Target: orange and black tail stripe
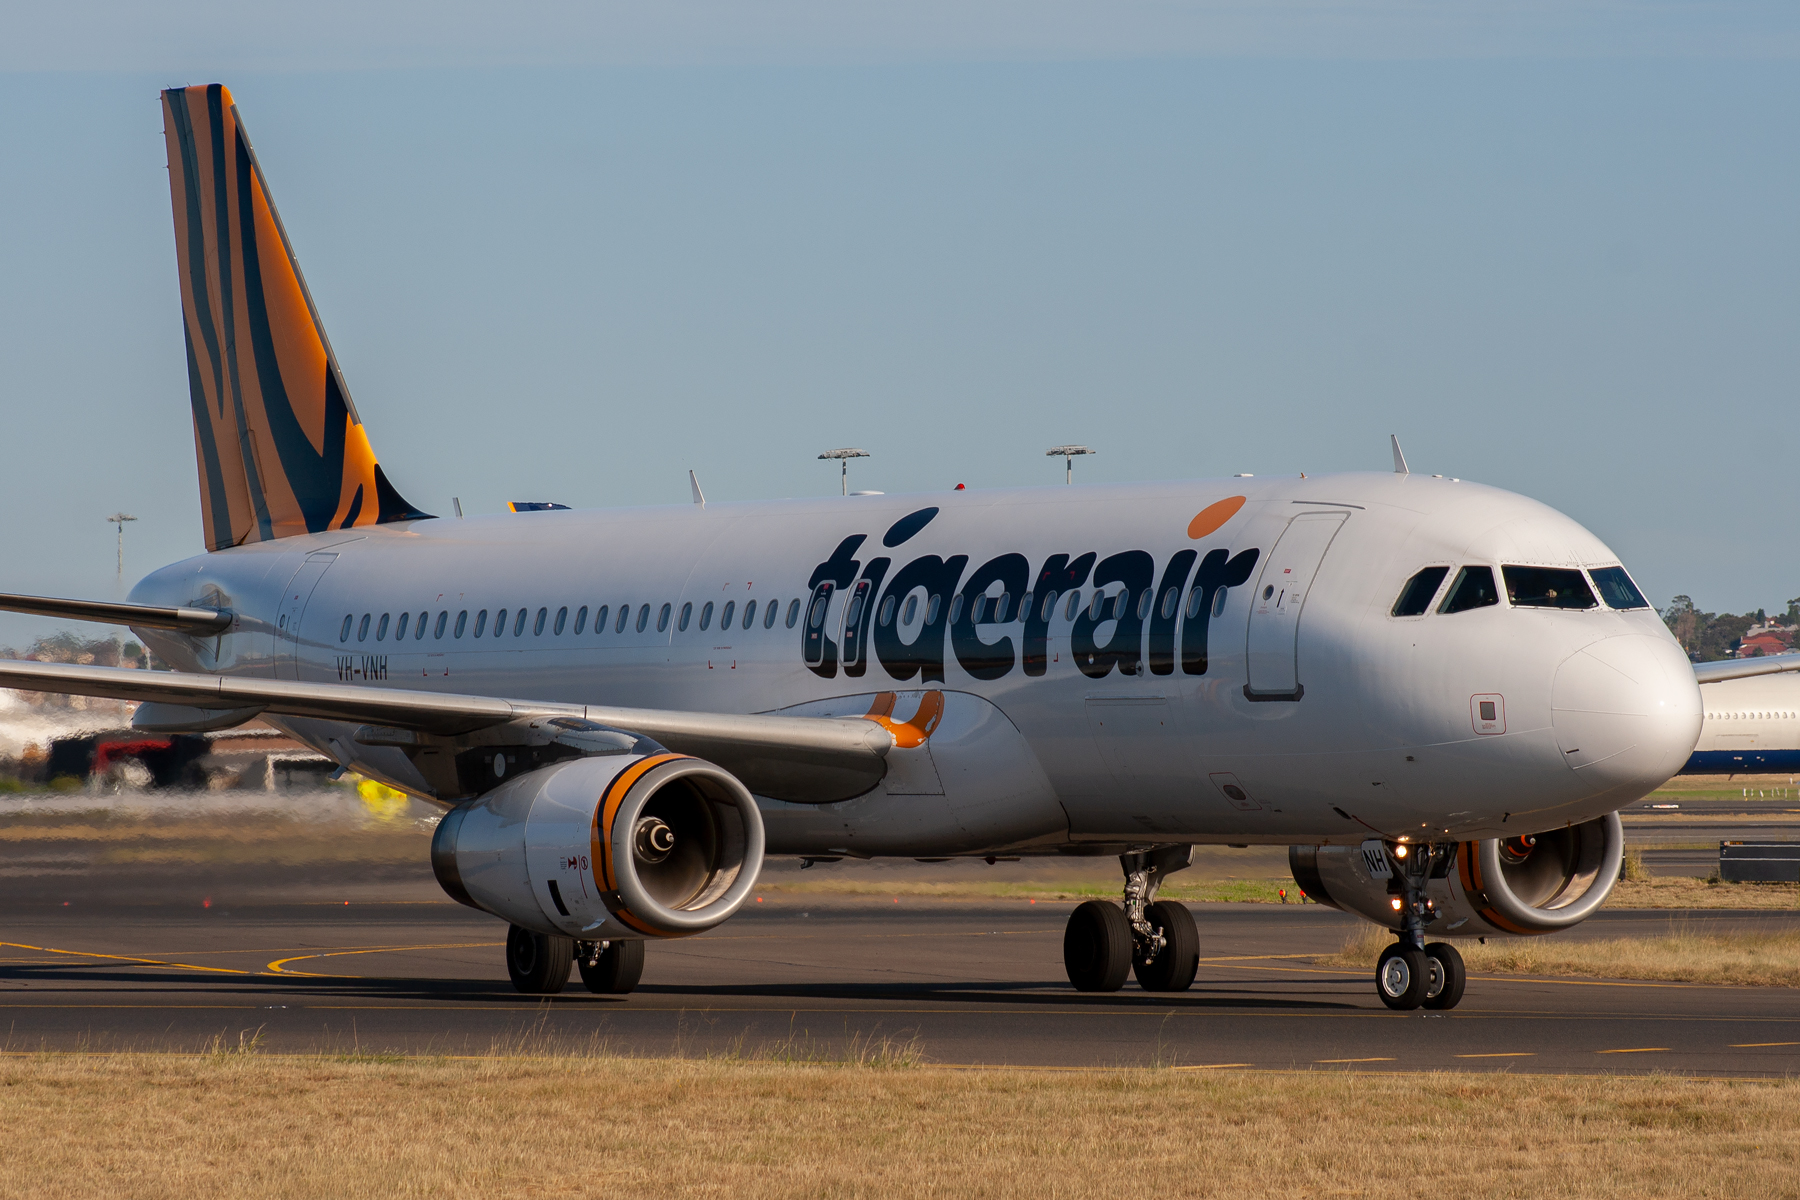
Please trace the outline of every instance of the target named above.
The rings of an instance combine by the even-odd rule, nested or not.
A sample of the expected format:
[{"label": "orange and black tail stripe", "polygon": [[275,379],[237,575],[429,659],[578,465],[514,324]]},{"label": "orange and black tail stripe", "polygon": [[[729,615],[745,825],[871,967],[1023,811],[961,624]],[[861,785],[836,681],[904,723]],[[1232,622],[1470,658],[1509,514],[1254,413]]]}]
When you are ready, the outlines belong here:
[{"label": "orange and black tail stripe", "polygon": [[219,84],[164,91],[163,104],[205,537],[208,550],[299,534],[429,517],[400,497],[379,466],[346,388],[229,91]]}]

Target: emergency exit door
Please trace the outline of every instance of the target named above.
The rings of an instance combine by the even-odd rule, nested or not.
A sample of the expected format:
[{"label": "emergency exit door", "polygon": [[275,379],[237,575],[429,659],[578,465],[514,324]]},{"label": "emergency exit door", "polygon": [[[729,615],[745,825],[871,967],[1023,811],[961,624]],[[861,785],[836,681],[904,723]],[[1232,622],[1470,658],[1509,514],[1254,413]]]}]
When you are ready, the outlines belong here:
[{"label": "emergency exit door", "polygon": [[1247,639],[1248,682],[1244,694],[1251,700],[1298,701],[1305,691],[1299,676],[1297,659],[1298,635],[1303,607],[1323,557],[1349,514],[1342,512],[1306,512],[1293,518],[1266,560],[1252,597]]},{"label": "emergency exit door", "polygon": [[309,599],[325,572],[338,556],[334,553],[316,553],[308,556],[292,577],[284,594],[277,621],[274,652],[276,678],[298,680],[298,656],[301,623]]}]

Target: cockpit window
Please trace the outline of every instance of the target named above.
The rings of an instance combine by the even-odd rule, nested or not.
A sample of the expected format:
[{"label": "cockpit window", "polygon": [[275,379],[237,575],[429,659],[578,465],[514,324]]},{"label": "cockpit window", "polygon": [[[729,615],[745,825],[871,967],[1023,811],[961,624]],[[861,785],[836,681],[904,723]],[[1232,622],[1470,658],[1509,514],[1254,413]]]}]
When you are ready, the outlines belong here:
[{"label": "cockpit window", "polygon": [[1448,571],[1448,566],[1434,566],[1422,569],[1408,581],[1391,611],[1391,615],[1398,617],[1420,616],[1427,612],[1431,602]]},{"label": "cockpit window", "polygon": [[1604,601],[1608,607],[1619,610],[1648,608],[1649,604],[1621,565],[1590,570],[1590,574]]},{"label": "cockpit window", "polygon": [[1502,568],[1510,602],[1516,607],[1536,607],[1570,609],[1589,609],[1597,606],[1597,601],[1580,570],[1507,565]]},{"label": "cockpit window", "polygon": [[1498,604],[1498,595],[1491,568],[1484,566],[1466,566],[1459,571],[1439,609],[1440,613],[1455,613]]}]

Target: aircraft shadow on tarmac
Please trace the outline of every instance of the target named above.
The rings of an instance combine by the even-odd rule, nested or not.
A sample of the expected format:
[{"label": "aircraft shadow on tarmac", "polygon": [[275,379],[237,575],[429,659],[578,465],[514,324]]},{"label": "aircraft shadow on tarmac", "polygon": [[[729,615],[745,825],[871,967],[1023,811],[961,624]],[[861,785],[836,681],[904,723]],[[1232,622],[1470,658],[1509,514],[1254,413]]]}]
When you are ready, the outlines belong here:
[{"label": "aircraft shadow on tarmac", "polygon": [[[134,964],[57,964],[0,964],[0,989],[95,990],[161,993],[223,992],[277,996],[299,992],[322,999],[424,1000],[498,1003],[621,1004],[631,997],[587,993],[578,982],[557,996],[524,996],[505,981],[406,978],[290,976],[269,973],[201,974]],[[1134,990],[1103,994],[1075,992],[1059,981],[891,984],[860,984],[642,985],[634,994],[644,997],[683,997],[707,1001],[746,1000],[893,1001],[1050,1006],[1080,1005],[1101,1008],[1357,1009],[1365,1005],[1299,996],[1270,996],[1267,988],[1199,984],[1185,993],[1147,993]],[[1270,979],[1267,987],[1293,986],[1318,981]]]}]

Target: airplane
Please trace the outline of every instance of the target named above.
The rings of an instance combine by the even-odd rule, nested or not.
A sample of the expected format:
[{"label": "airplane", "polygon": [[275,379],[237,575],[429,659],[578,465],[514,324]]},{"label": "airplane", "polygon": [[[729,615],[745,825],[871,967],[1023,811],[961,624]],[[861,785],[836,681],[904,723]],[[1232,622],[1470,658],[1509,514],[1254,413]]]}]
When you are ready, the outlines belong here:
[{"label": "airplane", "polygon": [[[1800,771],[1800,678],[1785,673],[1733,679],[1706,689],[1702,729],[1696,747],[1680,774],[1732,774]],[[1778,660],[1776,658],[1741,660],[1747,663]]]},{"label": "airplane", "polygon": [[0,686],[137,700],[136,727],[162,732],[227,728],[259,716],[350,770],[442,807],[430,861],[447,894],[508,923],[507,974],[522,993],[555,994],[577,969],[589,990],[621,995],[641,978],[647,943],[713,929],[742,907],[768,854],[827,860],[870,857],[1117,856],[1121,898],[1076,906],[1064,931],[1064,970],[1076,990],[1182,992],[1196,977],[1201,936],[1190,910],[1157,894],[1201,844],[1284,845],[1304,891],[1395,932],[1375,971],[1378,998],[1394,1010],[1455,1007],[1467,976],[1451,937],[1543,934],[1575,925],[1604,902],[1619,874],[1624,838],[1617,813],[1680,770],[1702,730],[1701,682],[1800,668],[1800,656],[1692,667],[1613,551],[1571,518],[1527,497],[1455,478],[1412,474],[1393,438],[1394,471],[731,503],[666,506],[590,512],[531,501],[498,516],[433,516],[404,498],[375,457],[230,92],[216,84],[162,93],[206,552],[150,573],[122,603],[10,595],[0,607],[130,626],[174,671],[0,662]]}]

